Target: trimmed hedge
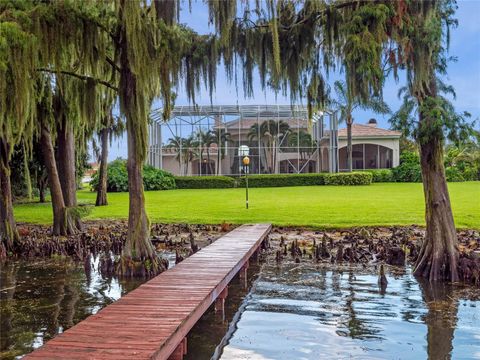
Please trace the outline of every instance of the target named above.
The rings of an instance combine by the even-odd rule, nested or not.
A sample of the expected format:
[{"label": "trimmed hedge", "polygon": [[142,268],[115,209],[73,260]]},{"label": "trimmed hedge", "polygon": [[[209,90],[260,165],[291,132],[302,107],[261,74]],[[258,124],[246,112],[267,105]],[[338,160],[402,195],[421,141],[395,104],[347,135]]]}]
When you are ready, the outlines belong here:
[{"label": "trimmed hedge", "polygon": [[373,174],[366,172],[353,172],[349,173],[345,173],[325,174],[325,185],[370,185],[372,182]]},{"label": "trimmed hedge", "polygon": [[225,176],[178,176],[174,178],[178,189],[198,189],[221,188],[231,188],[235,187],[235,181],[233,178]]},{"label": "trimmed hedge", "polygon": [[[336,185],[369,185],[372,181],[372,174],[365,172],[354,172],[350,173],[340,173],[336,174],[322,173],[292,174],[276,174],[252,175],[248,177],[249,187],[277,187],[300,186]],[[237,187],[245,187],[245,177],[241,177],[237,179]]]},{"label": "trimmed hedge", "polygon": [[[324,173],[308,173],[306,174],[275,174],[253,175],[248,176],[249,187],[277,187],[300,186],[305,186],[324,185],[325,183],[324,179],[326,174]],[[245,187],[245,177],[244,176],[237,178],[237,187]]]},{"label": "trimmed hedge", "polygon": [[372,175],[372,182],[376,183],[383,182],[395,182],[395,180],[393,176],[393,173],[391,169],[372,169],[370,170],[365,170],[365,172],[373,174]]}]

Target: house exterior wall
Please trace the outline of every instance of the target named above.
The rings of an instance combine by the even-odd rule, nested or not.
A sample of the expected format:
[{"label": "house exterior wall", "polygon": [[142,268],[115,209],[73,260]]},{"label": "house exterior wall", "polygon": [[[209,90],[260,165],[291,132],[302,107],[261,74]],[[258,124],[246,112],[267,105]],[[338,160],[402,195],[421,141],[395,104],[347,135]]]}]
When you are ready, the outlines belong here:
[{"label": "house exterior wall", "polygon": [[[263,121],[268,121],[249,118],[243,118],[247,123],[241,123],[238,119],[227,122],[214,121],[213,127],[201,128],[204,132],[210,129],[216,130],[221,129],[230,135],[230,142],[221,145],[225,153],[220,162],[220,175],[229,175],[241,173],[238,149],[240,145],[248,145],[251,149],[250,153],[251,163],[250,170],[252,174],[273,172],[279,173],[329,171],[329,142],[328,135],[321,140],[317,150],[317,145],[309,146],[305,149],[295,147],[287,148],[285,143],[278,147],[275,165],[271,167],[271,151],[259,147],[260,143],[257,138],[249,138],[250,128],[251,123],[259,124]],[[385,164],[392,167],[399,166],[399,136],[379,128],[383,133],[370,136],[353,136],[352,145],[372,144],[381,146],[391,150],[391,155],[388,151],[387,161],[381,161],[386,157],[379,154],[374,161],[363,160],[363,167],[373,166],[381,168]],[[203,167],[198,164],[200,159],[198,151],[195,160],[181,166],[178,161],[176,149],[163,146],[163,151],[158,151],[153,165],[159,167],[160,163],[163,169],[177,175],[207,175],[198,169]],[[290,126],[290,134],[300,132],[312,134],[312,129],[307,126],[308,122],[304,120],[289,119],[285,120]],[[341,151],[348,144],[345,135],[341,135],[338,140],[339,158],[339,164],[346,164],[346,157],[345,150]],[[213,174],[217,174],[217,145],[213,144],[209,151],[213,169]],[[368,146],[366,151],[371,160],[372,154],[372,147]],[[203,150],[203,160],[206,161],[206,150]]]},{"label": "house exterior wall", "polygon": [[181,172],[180,166],[178,160],[176,159],[176,155],[170,154],[164,154],[163,157],[163,170],[164,170],[176,175],[183,175]]},{"label": "house exterior wall", "polygon": [[[277,160],[276,173],[281,173],[281,163],[290,160],[298,170],[303,169],[302,172],[308,171],[308,169],[318,169],[321,171],[328,171],[328,149],[323,143],[320,148],[320,153],[323,154],[321,158],[321,164],[316,165],[319,159],[315,148],[311,154],[304,154],[304,161],[308,159],[313,165],[303,166],[301,162],[300,165],[297,160],[298,152],[284,152],[280,150],[277,155]],[[392,150],[392,167],[399,166],[399,139],[390,138],[384,139],[380,138],[374,139],[357,139],[353,138],[351,144],[356,145],[369,144],[382,146]],[[176,175],[185,175],[185,163],[181,169],[175,154],[163,153],[163,169]],[[228,175],[232,174],[232,168],[236,154],[236,147],[230,146],[224,156],[220,161],[220,175]],[[197,167],[195,162],[189,162],[187,171],[187,175],[199,175]],[[217,156],[216,151],[210,154],[210,160],[213,164],[215,174],[217,167]],[[347,140],[339,138],[339,150],[347,146]],[[345,153],[340,151],[339,163],[342,164],[346,162]],[[245,134],[245,143],[249,142]]]},{"label": "house exterior wall", "polygon": [[[352,138],[352,145],[359,144],[370,144],[383,146],[393,150],[392,167],[395,167],[399,165],[400,150],[399,147],[399,138]],[[339,138],[339,149],[347,146],[347,139]]]}]

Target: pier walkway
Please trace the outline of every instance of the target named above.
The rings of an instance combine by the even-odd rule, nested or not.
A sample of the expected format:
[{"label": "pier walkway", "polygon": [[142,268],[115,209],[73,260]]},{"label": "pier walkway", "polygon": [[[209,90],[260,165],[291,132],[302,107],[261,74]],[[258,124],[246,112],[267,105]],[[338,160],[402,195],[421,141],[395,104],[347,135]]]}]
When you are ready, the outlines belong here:
[{"label": "pier walkway", "polygon": [[188,350],[186,338],[193,326],[214,302],[216,309],[223,311],[224,302],[228,292],[228,284],[237,273],[245,277],[249,259],[259,247],[270,231],[271,224],[241,225],[175,266],[140,286],[110,305],[47,342],[44,346],[27,355],[27,359],[158,359],[181,360]]}]

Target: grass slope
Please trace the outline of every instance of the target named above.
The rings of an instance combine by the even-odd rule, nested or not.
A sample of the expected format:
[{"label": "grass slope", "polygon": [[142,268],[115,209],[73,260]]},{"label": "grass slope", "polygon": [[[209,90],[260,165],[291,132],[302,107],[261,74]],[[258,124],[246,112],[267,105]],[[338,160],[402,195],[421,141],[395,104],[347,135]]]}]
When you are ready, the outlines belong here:
[{"label": "grass slope", "polygon": [[[346,186],[323,186],[250,189],[250,210],[245,210],[245,189],[178,190],[145,192],[147,211],[152,222],[220,223],[224,221],[233,223],[270,222],[276,225],[299,225],[325,228],[384,225],[408,225],[413,224],[424,225],[424,203],[422,185],[415,183],[377,183],[369,186],[350,187]],[[463,183],[450,183],[449,188],[457,228],[480,228],[480,182],[465,182]],[[128,215],[128,193],[108,193],[109,206],[95,207],[85,219],[125,219]],[[15,214],[17,221],[45,224],[50,224],[52,217],[50,204],[31,203],[15,205]],[[86,190],[78,191],[79,203],[95,204],[95,194]]]}]

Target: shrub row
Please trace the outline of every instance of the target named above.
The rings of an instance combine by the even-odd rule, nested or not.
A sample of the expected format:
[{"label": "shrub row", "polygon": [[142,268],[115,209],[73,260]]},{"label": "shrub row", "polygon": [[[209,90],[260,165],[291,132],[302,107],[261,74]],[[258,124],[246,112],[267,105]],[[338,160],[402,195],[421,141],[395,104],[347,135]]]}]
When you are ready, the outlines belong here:
[{"label": "shrub row", "polygon": [[[381,182],[421,182],[422,180],[420,164],[411,163],[404,163],[395,168],[390,169],[368,170],[364,171],[373,175],[372,182],[376,183]],[[446,167],[445,171],[447,182],[459,182],[476,180],[476,173],[466,171],[462,171],[456,167]]]},{"label": "shrub row", "polygon": [[372,182],[376,183],[383,182],[394,182],[395,180],[391,169],[373,169],[371,170],[365,170],[366,173],[368,173],[372,174]]},{"label": "shrub row", "polygon": [[178,189],[195,189],[218,188],[231,188],[235,187],[235,181],[233,178],[225,176],[178,176],[174,178]]},{"label": "shrub row", "polygon": [[325,185],[370,185],[372,182],[373,174],[366,172],[353,172],[349,173],[343,173],[325,174]]},{"label": "shrub row", "polygon": [[[298,174],[283,174],[261,175],[252,175],[248,177],[249,187],[277,187],[300,186],[329,185],[369,185],[372,181],[372,174],[365,172],[353,172],[351,173],[340,173],[336,174],[322,173]],[[245,177],[237,178],[237,186],[241,187],[245,187]]]},{"label": "shrub row", "polygon": [[[145,190],[166,190],[175,188],[175,180],[172,174],[166,171],[158,169],[148,165],[144,165],[143,170],[143,182]],[[118,159],[109,163],[107,169],[107,192],[128,192],[128,175],[125,160]],[[99,178],[98,170],[93,176],[90,185],[93,190],[97,190]]]},{"label": "shrub row", "polygon": [[[248,176],[249,187],[278,187],[299,186],[325,185],[325,173],[310,173],[308,174],[274,174],[256,175],[252,175]],[[245,187],[245,177],[237,178],[237,187]]]}]

